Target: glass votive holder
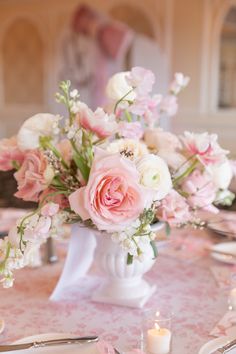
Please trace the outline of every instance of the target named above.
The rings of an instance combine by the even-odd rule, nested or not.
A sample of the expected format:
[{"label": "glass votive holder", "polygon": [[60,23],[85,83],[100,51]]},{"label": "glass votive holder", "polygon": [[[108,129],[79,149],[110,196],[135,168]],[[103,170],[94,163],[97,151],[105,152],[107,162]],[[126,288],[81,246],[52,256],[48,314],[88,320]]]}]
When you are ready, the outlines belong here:
[{"label": "glass votive holder", "polygon": [[142,326],[142,342],[143,344],[141,349],[145,352],[149,354],[166,354],[171,353],[172,328],[172,320],[173,314],[164,312],[150,310],[143,313],[143,317]]},{"label": "glass votive holder", "polygon": [[228,309],[231,310],[235,311],[236,309],[236,273],[234,273],[231,275],[230,284],[230,290],[228,300]]}]

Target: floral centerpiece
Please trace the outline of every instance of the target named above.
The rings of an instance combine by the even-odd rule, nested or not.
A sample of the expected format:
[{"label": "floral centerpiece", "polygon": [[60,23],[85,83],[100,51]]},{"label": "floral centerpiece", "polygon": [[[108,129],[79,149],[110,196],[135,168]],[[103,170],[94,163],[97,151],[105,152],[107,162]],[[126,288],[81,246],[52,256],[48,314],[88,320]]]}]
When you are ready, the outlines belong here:
[{"label": "floral centerpiece", "polygon": [[190,79],[177,72],[166,96],[150,94],[156,78],[152,72],[140,67],[135,67],[129,72],[118,73],[109,80],[106,91],[108,103],[106,108],[98,108],[94,111],[81,101],[77,90],[70,90],[70,82],[61,82],[60,93],[55,94],[57,101],[67,106],[68,118],[50,114],[38,114],[26,120],[15,137],[0,141],[0,170],[5,171],[14,169],[18,190],[15,196],[24,200],[38,203],[38,208],[19,220],[5,239],[0,240],[0,272],[4,288],[12,286],[14,270],[27,265],[34,249],[51,237],[59,234],[63,223],[77,223],[103,232],[127,252],[127,263],[130,264],[137,259],[142,262],[145,256],[145,244],[150,243],[153,249],[152,257],[156,257],[155,233],[150,225],[159,221],[165,222],[168,227],[190,225],[200,228],[203,224],[196,212],[201,209],[217,212],[216,205],[220,203],[231,203],[233,196],[227,189],[232,176],[232,172],[227,156],[228,152],[220,147],[216,135],[207,133],[197,134],[186,132],[180,137],[159,128],[161,119],[176,114],[178,107],[177,95],[187,84]]}]

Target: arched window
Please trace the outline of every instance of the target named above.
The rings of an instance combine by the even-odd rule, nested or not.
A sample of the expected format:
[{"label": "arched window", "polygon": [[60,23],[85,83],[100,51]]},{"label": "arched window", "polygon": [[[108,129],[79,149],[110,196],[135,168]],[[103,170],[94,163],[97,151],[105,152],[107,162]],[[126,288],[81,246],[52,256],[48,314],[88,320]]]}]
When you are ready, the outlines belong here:
[{"label": "arched window", "polygon": [[43,44],[39,34],[35,26],[25,19],[17,19],[10,27],[7,31],[4,38],[2,48],[3,74],[3,84],[4,104],[9,105],[21,104],[26,105],[43,104]]},{"label": "arched window", "polygon": [[218,104],[219,108],[236,108],[236,7],[232,7],[225,18],[222,29],[221,33],[220,44],[220,73],[219,77],[220,81],[219,88],[219,95]]}]

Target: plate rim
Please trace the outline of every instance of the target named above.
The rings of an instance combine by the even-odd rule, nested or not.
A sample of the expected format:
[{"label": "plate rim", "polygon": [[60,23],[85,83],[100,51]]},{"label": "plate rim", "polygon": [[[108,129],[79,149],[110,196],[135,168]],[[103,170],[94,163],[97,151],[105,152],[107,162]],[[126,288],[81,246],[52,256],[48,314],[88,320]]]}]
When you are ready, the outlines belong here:
[{"label": "plate rim", "polygon": [[[226,335],[228,336],[223,336],[212,339],[205,343],[200,349],[198,353],[199,354],[211,354],[215,352],[215,350],[219,348],[219,347],[224,345],[227,344],[228,341],[231,341],[235,338],[232,336]],[[209,350],[208,346],[215,343],[216,345],[217,343],[217,347],[215,348],[210,349],[210,352],[205,350]],[[223,343],[222,341],[223,339]]]}]

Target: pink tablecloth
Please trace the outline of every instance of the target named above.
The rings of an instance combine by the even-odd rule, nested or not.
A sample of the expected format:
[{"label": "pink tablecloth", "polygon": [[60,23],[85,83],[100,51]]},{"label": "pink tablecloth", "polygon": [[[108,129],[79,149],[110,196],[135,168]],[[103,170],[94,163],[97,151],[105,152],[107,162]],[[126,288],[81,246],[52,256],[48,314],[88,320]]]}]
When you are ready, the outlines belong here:
[{"label": "pink tablecloth", "polygon": [[[15,287],[9,290],[0,289],[0,316],[6,320],[6,329],[0,337],[0,342],[9,342],[18,338],[34,334],[50,332],[68,332],[89,335],[95,333],[120,348],[135,347],[139,346],[141,322],[141,310],[113,306],[90,302],[90,294],[95,291],[101,279],[95,278],[84,279],[75,287],[69,290],[64,301],[56,302],[50,302],[48,299],[59,277],[63,264],[63,258],[59,263],[52,265],[46,265],[37,269],[25,269],[17,272],[16,277]],[[209,333],[227,309],[227,293],[217,287],[209,268],[215,262],[207,257],[192,261],[179,259],[164,255],[161,251],[154,267],[146,277],[151,281],[157,284],[157,291],[147,305],[155,310],[164,309],[170,309],[174,312],[173,329],[173,345],[172,354],[197,354],[201,346],[210,339]],[[197,231],[196,238],[202,237]]]}]

